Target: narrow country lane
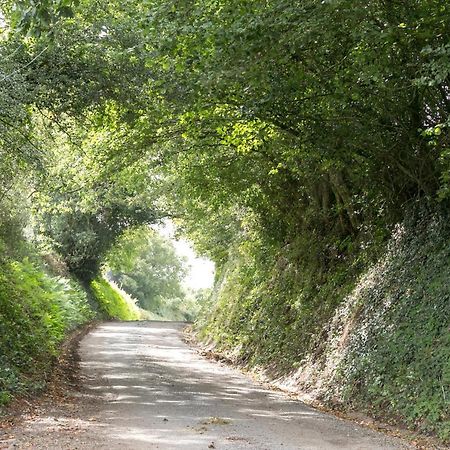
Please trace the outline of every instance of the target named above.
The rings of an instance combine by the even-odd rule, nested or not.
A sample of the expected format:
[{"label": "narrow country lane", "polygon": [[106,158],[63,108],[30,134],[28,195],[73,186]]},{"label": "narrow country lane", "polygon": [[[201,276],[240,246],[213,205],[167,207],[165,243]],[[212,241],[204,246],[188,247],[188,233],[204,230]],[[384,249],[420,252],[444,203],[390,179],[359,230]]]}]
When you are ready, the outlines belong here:
[{"label": "narrow country lane", "polygon": [[100,325],[83,339],[80,350],[83,390],[73,402],[30,418],[0,444],[0,448],[97,449],[264,449],[323,449],[404,449],[408,447],[400,441],[319,412],[279,393],[264,389],[239,372],[203,358],[181,341],[182,324],[162,322],[113,322]]}]

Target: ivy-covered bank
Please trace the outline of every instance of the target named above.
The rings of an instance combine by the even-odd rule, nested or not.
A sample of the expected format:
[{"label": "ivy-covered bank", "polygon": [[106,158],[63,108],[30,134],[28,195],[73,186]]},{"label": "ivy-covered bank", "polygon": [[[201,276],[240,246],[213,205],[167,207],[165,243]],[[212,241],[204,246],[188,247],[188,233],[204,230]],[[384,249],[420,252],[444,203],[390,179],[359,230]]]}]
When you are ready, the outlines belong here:
[{"label": "ivy-covered bank", "polygon": [[387,246],[374,263],[369,263],[368,252],[349,262],[333,266],[327,273],[314,275],[315,267],[308,258],[313,244],[299,241],[279,251],[247,242],[241,244],[223,270],[221,280],[215,292],[214,314],[199,325],[202,339],[212,339],[217,350],[252,368],[267,370],[284,385],[304,391],[330,405],[348,410],[356,409],[384,419],[393,420],[426,433],[436,434],[444,441],[450,439],[448,400],[450,396],[450,231],[448,216],[434,215],[425,219],[397,226]]},{"label": "ivy-covered bank", "polygon": [[58,273],[58,269],[49,265],[35,253],[23,258],[7,256],[4,251],[0,259],[0,409],[11,401],[15,396],[35,393],[43,389],[52,370],[62,343],[69,333],[81,325],[96,318],[137,319],[138,313],[104,280],[93,282],[93,289],[89,292],[83,289],[81,284],[66,274]]}]

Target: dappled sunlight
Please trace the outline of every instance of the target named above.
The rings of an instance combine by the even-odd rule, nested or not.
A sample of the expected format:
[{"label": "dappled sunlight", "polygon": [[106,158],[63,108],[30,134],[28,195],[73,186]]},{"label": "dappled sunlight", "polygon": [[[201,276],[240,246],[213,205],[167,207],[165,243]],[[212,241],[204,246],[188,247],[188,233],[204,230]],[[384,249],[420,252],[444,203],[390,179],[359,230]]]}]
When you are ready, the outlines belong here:
[{"label": "dappled sunlight", "polygon": [[[312,448],[323,448],[312,444],[322,441],[322,435],[330,432],[338,426],[346,428],[335,420],[298,402],[287,399],[282,394],[270,391],[252,383],[248,378],[224,365],[204,359],[182,342],[180,334],[183,324],[162,322],[104,324],[84,340],[80,350],[83,357],[82,372],[86,391],[109,403],[108,408],[103,412],[101,425],[96,424],[97,429],[107,430],[108,439],[128,443],[128,448],[145,448],[151,444],[166,448],[207,448],[210,442],[221,440],[231,448],[265,448],[255,446],[255,442],[265,443],[264,434],[277,427],[294,427],[300,435],[308,433]],[[239,437],[258,420],[259,431],[250,439]],[[300,448],[295,446],[285,445],[279,448]],[[326,448],[343,448],[327,444]]]},{"label": "dappled sunlight", "polygon": [[[49,449],[182,447],[187,448],[390,448],[388,443],[261,386],[221,362],[205,360],[181,340],[182,321],[192,324],[208,348],[204,357],[229,356],[282,389],[349,416],[365,413],[378,420],[448,442],[450,267],[450,1],[245,0],[129,0],[0,0],[0,412],[43,396],[45,405],[27,424],[41,433],[68,433],[66,441],[41,446]],[[55,410],[74,406],[59,424]],[[88,421],[78,407],[93,411]],[[75,349],[84,335],[79,357]]]},{"label": "dappled sunlight", "polygon": [[180,331],[184,325],[178,323],[140,322],[136,323],[108,323],[100,326],[83,340],[80,349],[83,388],[79,398],[83,405],[83,399],[88,399],[90,412],[73,411],[65,417],[47,416],[29,419],[25,432],[31,437],[43,436],[59,443],[59,448],[131,449],[136,450],[152,448],[196,450],[210,448],[233,449],[318,449],[322,450],[352,448],[372,450],[401,448],[388,445],[372,445],[377,441],[372,433],[336,419],[288,398],[279,392],[269,391],[230,367],[202,358],[182,341]]}]

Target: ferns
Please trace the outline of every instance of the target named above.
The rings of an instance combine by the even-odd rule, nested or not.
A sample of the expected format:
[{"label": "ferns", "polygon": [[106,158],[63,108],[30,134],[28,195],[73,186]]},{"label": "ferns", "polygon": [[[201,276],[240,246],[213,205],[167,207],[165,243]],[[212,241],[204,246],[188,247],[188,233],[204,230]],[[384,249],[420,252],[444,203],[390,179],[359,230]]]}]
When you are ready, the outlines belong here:
[{"label": "ferns", "polygon": [[0,262],[0,405],[9,401],[12,393],[32,391],[43,386],[42,382],[51,369],[52,363],[58,352],[58,345],[70,330],[93,318],[93,313],[87,302],[86,295],[72,280],[48,275],[44,270],[28,260]]}]

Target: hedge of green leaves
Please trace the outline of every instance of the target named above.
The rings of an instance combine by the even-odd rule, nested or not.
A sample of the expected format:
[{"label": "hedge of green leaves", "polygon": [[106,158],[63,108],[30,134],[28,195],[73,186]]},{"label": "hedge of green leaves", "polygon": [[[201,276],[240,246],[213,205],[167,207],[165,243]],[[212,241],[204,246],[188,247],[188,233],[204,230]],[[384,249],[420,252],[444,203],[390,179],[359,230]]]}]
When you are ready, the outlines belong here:
[{"label": "hedge of green leaves", "polygon": [[135,304],[128,300],[116,289],[103,278],[99,277],[91,282],[90,286],[95,298],[101,309],[107,317],[120,320],[139,320],[141,317],[139,310]]},{"label": "hedge of green leaves", "polygon": [[74,282],[68,279],[49,275],[37,264],[25,259],[21,261],[0,260],[0,406],[7,403],[13,394],[35,391],[43,387],[58,351],[58,346],[69,331],[92,318],[94,314],[87,303],[86,294]]}]

